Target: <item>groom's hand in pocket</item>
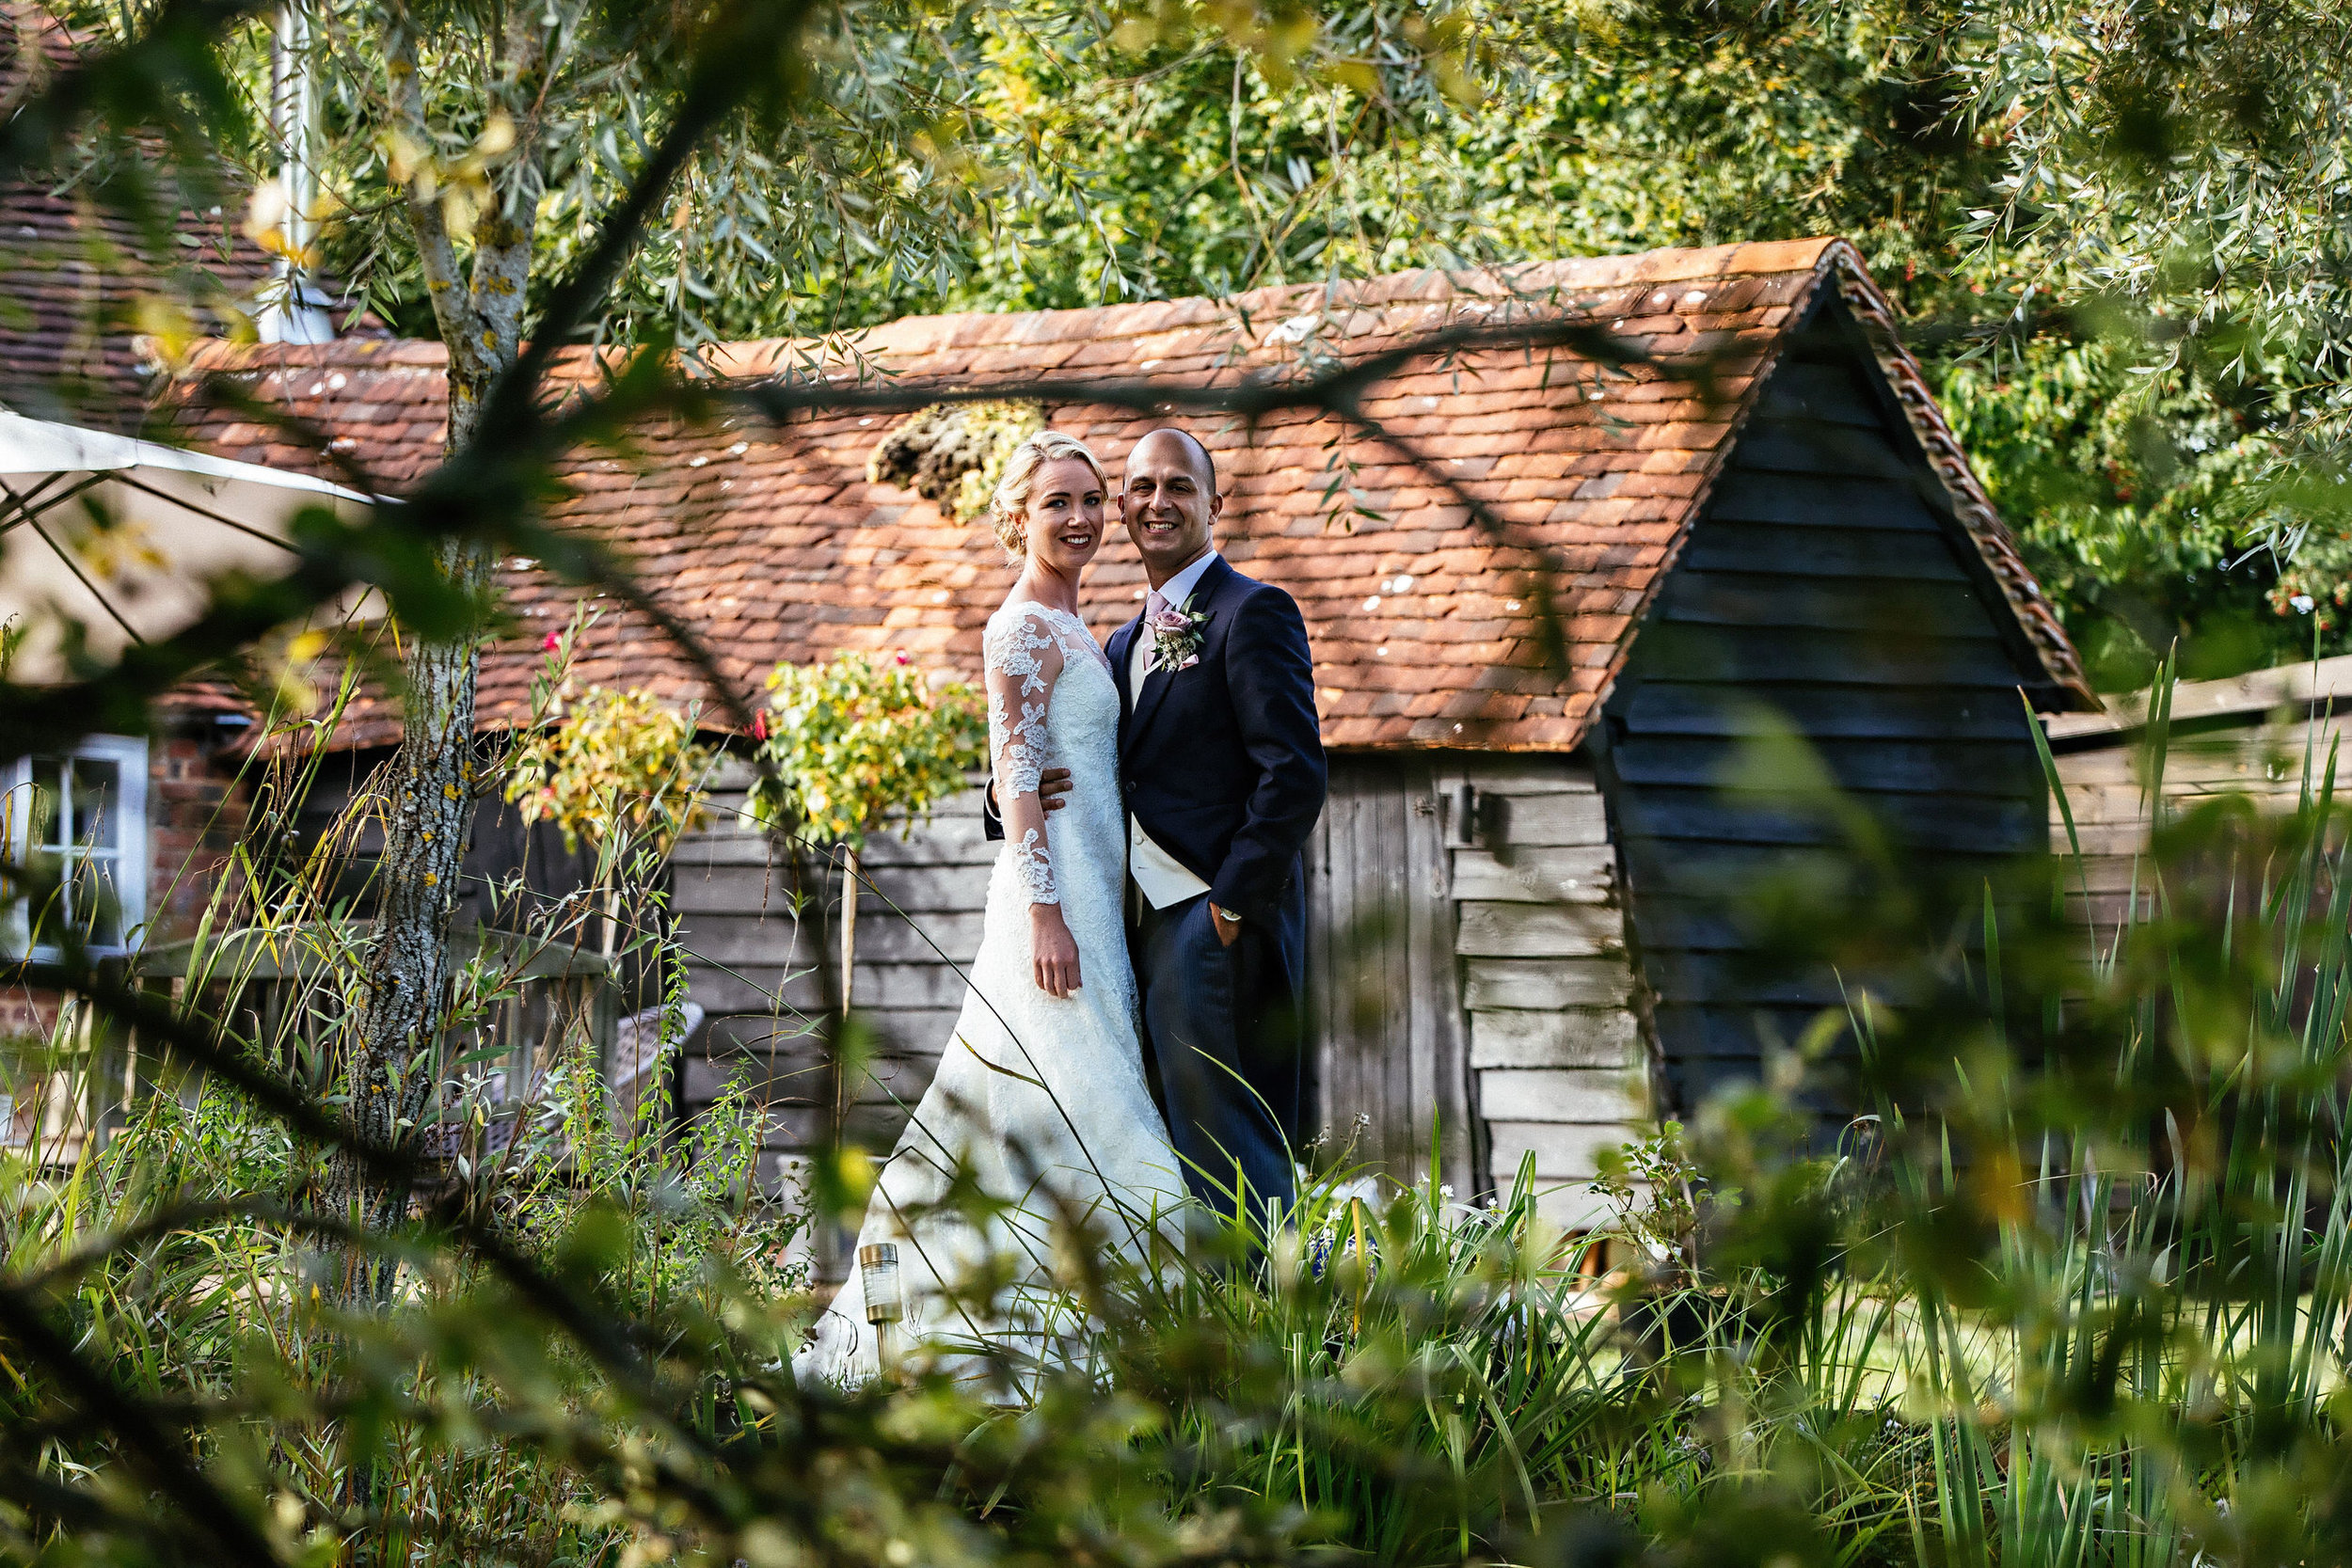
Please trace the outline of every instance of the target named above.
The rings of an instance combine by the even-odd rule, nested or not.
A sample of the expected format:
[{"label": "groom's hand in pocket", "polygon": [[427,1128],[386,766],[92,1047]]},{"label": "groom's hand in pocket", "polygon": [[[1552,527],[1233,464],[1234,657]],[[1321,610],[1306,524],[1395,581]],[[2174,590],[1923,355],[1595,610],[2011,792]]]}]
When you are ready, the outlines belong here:
[{"label": "groom's hand in pocket", "polygon": [[1033,975],[1040,990],[1057,998],[1066,998],[1080,988],[1080,968],[1078,948],[1057,904],[1031,904]]}]

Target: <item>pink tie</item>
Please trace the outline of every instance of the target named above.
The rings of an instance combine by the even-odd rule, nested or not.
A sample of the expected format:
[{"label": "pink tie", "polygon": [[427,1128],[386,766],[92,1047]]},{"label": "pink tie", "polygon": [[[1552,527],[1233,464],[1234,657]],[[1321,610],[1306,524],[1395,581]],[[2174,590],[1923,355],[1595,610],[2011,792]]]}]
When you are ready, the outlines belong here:
[{"label": "pink tie", "polygon": [[1146,604],[1146,615],[1147,623],[1153,621],[1168,608],[1167,602],[1161,594],[1155,590],[1148,594]]}]

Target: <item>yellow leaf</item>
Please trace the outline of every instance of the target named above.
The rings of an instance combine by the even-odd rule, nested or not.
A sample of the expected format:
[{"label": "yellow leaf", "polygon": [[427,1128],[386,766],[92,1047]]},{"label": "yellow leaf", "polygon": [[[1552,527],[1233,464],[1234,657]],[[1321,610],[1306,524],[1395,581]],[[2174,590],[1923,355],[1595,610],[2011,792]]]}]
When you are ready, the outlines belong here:
[{"label": "yellow leaf", "polygon": [[488,118],[474,145],[473,153],[484,159],[494,158],[512,150],[517,140],[515,121],[502,110],[495,110]]}]

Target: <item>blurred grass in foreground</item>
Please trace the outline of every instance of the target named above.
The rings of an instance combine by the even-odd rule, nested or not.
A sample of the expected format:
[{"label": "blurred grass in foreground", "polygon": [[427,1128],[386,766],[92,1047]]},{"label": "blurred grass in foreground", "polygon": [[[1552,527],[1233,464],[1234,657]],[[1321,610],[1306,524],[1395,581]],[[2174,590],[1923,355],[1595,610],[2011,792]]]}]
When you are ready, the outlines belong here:
[{"label": "blurred grass in foreground", "polygon": [[[2157,824],[2134,919],[2099,949],[2063,918],[2064,856],[2016,886],[1928,888],[1834,800],[1816,802],[1855,836],[1848,879],[1763,890],[1749,916],[1804,936],[1779,958],[1851,975],[1851,1006],[1771,1055],[1765,1083],[1727,1092],[1629,1155],[1612,1233],[1565,1239],[1540,1223],[1531,1178],[1483,1204],[1356,1178],[1338,1150],[1263,1268],[1230,1228],[1144,1272],[1107,1264],[1102,1215],[1070,1215],[1058,1258],[1058,1353],[1041,1368],[1010,1343],[849,1394],[796,1387],[786,1367],[816,1307],[789,1258],[806,1216],[764,1206],[747,1184],[756,1110],[737,1099],[682,1141],[660,1093],[616,1114],[589,1064],[554,1061],[505,1152],[421,1193],[412,1227],[372,1241],[405,1265],[386,1314],[344,1317],[315,1288],[339,1236],[312,1206],[319,1153],[215,1085],[145,1099],[111,1142],[48,1164],[20,1148],[0,1175],[6,1269],[0,1334],[0,1553],[29,1562],[222,1560],[230,1528],[185,1505],[195,1483],[286,1561],[767,1564],[1613,1563],[2261,1564],[2351,1556],[2352,1450],[2344,1433],[2352,1197],[2344,1180],[2345,999],[2352,994],[2352,885],[2332,757],[2311,756],[2297,809],[2266,816],[2227,800]],[[525,1278],[459,1243],[456,1218],[487,1219],[540,1274]],[[1752,759],[1741,787],[1814,788],[1768,756]],[[854,1200],[865,1162],[844,1151],[818,1200]],[[1867,1111],[1826,1138],[1815,1107],[1838,1096]],[[71,1072],[79,1037],[67,1022],[49,1066]],[[157,1458],[153,1439],[193,1461],[194,1483]],[[979,1219],[987,1202],[966,1183],[952,1200]]]}]

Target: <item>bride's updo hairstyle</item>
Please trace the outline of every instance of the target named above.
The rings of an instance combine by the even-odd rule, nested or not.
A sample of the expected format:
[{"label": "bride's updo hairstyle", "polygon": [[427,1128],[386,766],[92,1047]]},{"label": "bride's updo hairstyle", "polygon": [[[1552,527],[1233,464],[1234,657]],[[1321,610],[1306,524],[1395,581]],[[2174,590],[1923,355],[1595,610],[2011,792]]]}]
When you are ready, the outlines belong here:
[{"label": "bride's updo hairstyle", "polygon": [[1073,458],[1086,463],[1108,497],[1109,485],[1101,464],[1084,443],[1065,434],[1046,429],[1027,438],[1014,451],[991,499],[991,519],[993,531],[1009,557],[1016,562],[1025,559],[1026,514],[1039,471],[1048,462]]}]

